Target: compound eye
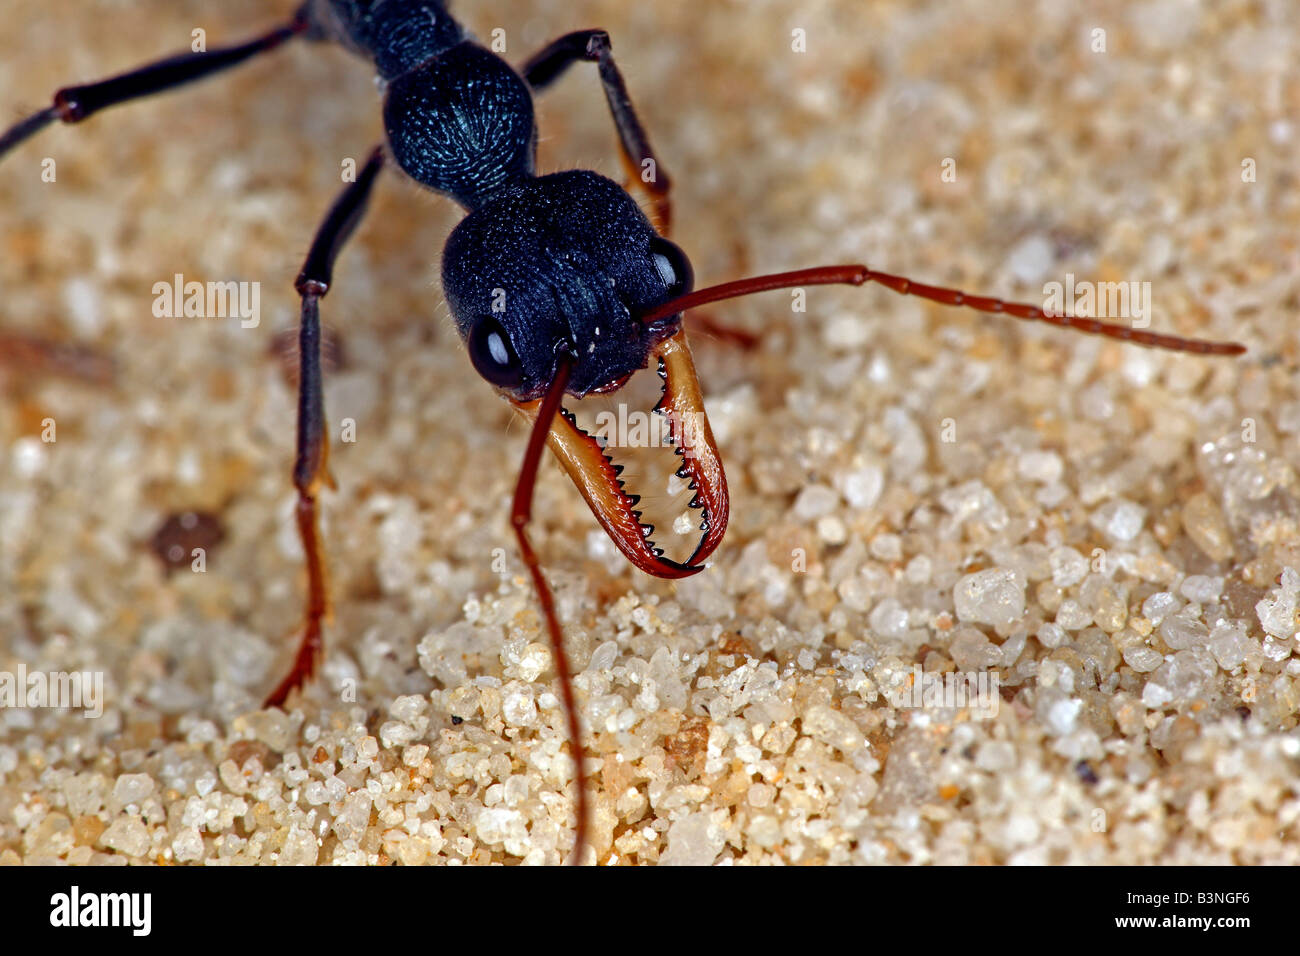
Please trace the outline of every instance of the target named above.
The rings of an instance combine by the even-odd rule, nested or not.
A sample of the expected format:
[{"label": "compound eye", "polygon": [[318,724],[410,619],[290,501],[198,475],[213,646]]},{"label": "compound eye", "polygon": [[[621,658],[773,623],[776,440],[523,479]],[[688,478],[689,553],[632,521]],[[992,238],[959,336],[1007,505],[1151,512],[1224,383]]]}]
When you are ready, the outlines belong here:
[{"label": "compound eye", "polygon": [[651,241],[650,248],[651,258],[657,272],[664,283],[666,292],[666,299],[676,298],[692,291],[694,280],[693,269],[683,250],[673,243],[660,237],[656,237]]},{"label": "compound eye", "polygon": [[516,389],[523,381],[522,366],[507,334],[497,319],[491,316],[482,316],[474,324],[470,332],[467,344],[471,362],[482,377],[495,386],[506,389]]}]

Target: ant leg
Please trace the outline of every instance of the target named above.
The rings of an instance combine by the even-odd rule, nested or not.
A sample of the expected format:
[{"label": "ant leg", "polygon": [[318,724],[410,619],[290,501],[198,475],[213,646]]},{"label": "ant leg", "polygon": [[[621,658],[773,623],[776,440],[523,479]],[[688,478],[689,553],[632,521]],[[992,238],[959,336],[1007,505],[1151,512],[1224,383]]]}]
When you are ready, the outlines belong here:
[{"label": "ant leg", "polygon": [[[583,30],[562,36],[530,59],[521,70],[525,79],[534,90],[542,91],[561,76],[573,63],[580,61],[596,61],[609,106],[619,135],[622,154],[630,177],[641,182],[651,195],[659,232],[666,237],[670,233],[672,216],[670,193],[671,180],[662,170],[632,103],[624,81],[613,59],[610,37],[604,30]],[[745,350],[753,350],[758,344],[759,336],[720,322],[706,314],[697,314],[692,321],[703,333]]]},{"label": "ant leg", "polygon": [[614,62],[609,34],[603,30],[582,30],[560,37],[530,59],[521,71],[526,81],[535,91],[542,91],[577,61],[597,62],[601,82],[619,136],[622,154],[630,176],[643,184],[651,195],[660,231],[666,235],[671,225],[670,179],[662,170],[650,144],[648,136],[637,115],[621,74]]},{"label": "ant leg", "polygon": [[[619,135],[622,154],[630,177],[642,183],[651,195],[659,232],[666,237],[671,229],[672,213],[670,196],[671,180],[662,170],[632,103],[622,76],[613,59],[610,38],[604,30],[583,30],[562,36],[530,59],[522,70],[525,79],[534,90],[542,91],[557,79],[574,63],[580,61],[596,61],[609,106]],[[697,314],[692,321],[703,333],[745,350],[753,350],[759,342],[759,336],[717,321],[707,314]]]},{"label": "ant leg", "polygon": [[304,5],[289,23],[245,44],[198,53],[179,54],[97,82],[62,88],[56,92],[51,106],[20,121],[0,135],[0,157],[56,120],[66,123],[77,123],[105,108],[164,91],[199,79],[237,65],[254,56],[277,48],[293,37],[307,32],[310,22]]},{"label": "ant leg", "polygon": [[761,340],[759,335],[720,321],[713,317],[712,313],[698,311],[689,318],[693,328],[698,329],[704,336],[714,338],[745,351],[751,351],[757,348]]},{"label": "ant leg", "polygon": [[308,573],[308,583],[302,636],[292,669],[267,699],[266,707],[282,707],[287,697],[313,675],[322,646],[322,626],[330,615],[326,567],[317,509],[318,492],[322,483],[334,486],[327,469],[328,439],[325,430],[322,383],[319,301],[329,290],[336,256],[355,229],[366,208],[375,181],[384,161],[383,147],[376,147],[355,181],[342,191],[318,230],[295,286],[302,300],[299,340],[300,363],[297,450],[293,478],[298,494],[297,521]]}]

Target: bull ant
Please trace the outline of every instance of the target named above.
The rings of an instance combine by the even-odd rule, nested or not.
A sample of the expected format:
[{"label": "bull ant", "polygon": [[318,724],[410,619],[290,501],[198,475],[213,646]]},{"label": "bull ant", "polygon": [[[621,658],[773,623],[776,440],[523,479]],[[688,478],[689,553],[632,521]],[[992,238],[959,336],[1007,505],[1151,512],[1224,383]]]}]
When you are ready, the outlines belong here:
[{"label": "bull ant", "polygon": [[[377,176],[388,164],[467,210],[442,250],[442,286],[475,370],[533,423],[512,505],[512,524],[546,621],[575,764],[576,829],[572,861],[579,861],[589,822],[579,717],[555,604],[527,531],[542,448],[548,444],[614,543],[639,570],[667,579],[698,574],[725,534],[729,510],[727,486],[687,343],[684,312],[709,303],[765,291],[815,285],[880,283],[901,294],[1057,325],[1153,347],[1214,355],[1241,354],[1245,347],[1161,334],[923,284],[858,265],[831,265],[733,281],[695,291],[688,256],[665,237],[671,220],[670,191],[602,30],[584,30],[561,36],[517,70],[471,37],[437,0],[307,0],[286,24],[242,45],[174,56],[98,82],[62,88],[49,106],[0,134],[0,157],[52,122],[78,123],[107,108],[195,81],[278,48],[293,39],[338,43],[371,60],[382,84],[386,137],[327,212],[295,283],[301,299],[297,451],[293,477],[298,494],[297,517],[308,573],[302,635],[292,669],[266,699],[267,706],[280,706],[313,675],[322,649],[322,630],[330,615],[325,555],[318,522],[318,495],[329,479],[322,388],[320,303],[331,287],[334,262],[364,213]],[[665,556],[603,443],[581,427],[562,401],[617,390],[654,359],[662,382],[662,397],[654,410],[663,415],[700,517],[698,545],[684,562]],[[648,191],[654,222],[622,186],[590,170],[535,174],[536,127],[532,98],[580,61],[595,63],[631,179]]]}]

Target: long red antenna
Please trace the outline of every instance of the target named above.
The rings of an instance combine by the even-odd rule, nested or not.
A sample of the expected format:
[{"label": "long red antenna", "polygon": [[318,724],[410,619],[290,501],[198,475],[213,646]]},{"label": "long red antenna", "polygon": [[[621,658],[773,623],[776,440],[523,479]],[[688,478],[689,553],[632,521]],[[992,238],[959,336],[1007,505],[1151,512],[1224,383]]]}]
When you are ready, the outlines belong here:
[{"label": "long red antenna", "polygon": [[541,456],[546,446],[548,432],[561,406],[572,367],[570,361],[562,359],[542,402],[529,439],[516,487],[512,508],[512,523],[524,561],[530,572],[543,612],[553,652],[557,677],[566,714],[575,770],[577,821],[574,847],[569,862],[576,865],[581,863],[589,825],[589,815],[581,729],[563,637],[552,594],[526,530],[531,519],[533,496]]},{"label": "long red antenna", "polygon": [[639,317],[647,324],[704,304],[766,291],[812,285],[844,284],[858,286],[873,280],[903,295],[914,295],[947,305],[968,307],[985,313],[1006,314],[1023,320],[1040,321],[1090,334],[1102,335],[1145,346],[1200,354],[1235,355],[1245,353],[1246,347],[1236,342],[1216,342],[1153,332],[1089,318],[1053,314],[1033,305],[1006,302],[995,298],[970,295],[959,290],[923,284],[904,277],[876,271],[859,264],[817,267],[738,280],[713,286],[678,297],[652,309]]}]

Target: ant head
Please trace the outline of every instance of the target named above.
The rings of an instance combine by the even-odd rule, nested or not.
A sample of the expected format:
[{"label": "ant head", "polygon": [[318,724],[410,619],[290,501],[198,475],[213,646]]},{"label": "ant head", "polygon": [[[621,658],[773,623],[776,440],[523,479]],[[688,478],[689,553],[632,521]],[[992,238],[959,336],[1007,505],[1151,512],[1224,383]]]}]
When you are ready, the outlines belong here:
[{"label": "ant head", "polygon": [[481,376],[517,402],[539,398],[554,379],[561,356],[572,364],[567,390],[577,396],[616,389],[647,362],[656,346],[680,327],[680,314],[645,323],[640,315],[691,290],[693,276],[689,260],[677,246],[659,237],[634,200],[617,184],[591,171],[570,171],[518,182],[475,210],[456,227],[446,243],[442,265],[444,290],[471,360]]},{"label": "ant head", "polygon": [[[690,293],[694,275],[681,249],[659,236],[633,199],[620,186],[590,171],[573,171],[519,181],[503,189],[461,221],[446,242],[443,260],[443,288],[476,370],[547,432],[547,441],[614,542],[639,569],[663,577],[681,577],[698,572],[725,532],[729,508],[726,484],[682,326],[681,311],[671,304]],[[643,521],[638,496],[626,487],[612,449],[581,428],[561,403],[564,393],[578,396],[616,390],[654,358],[662,384],[662,397],[654,409],[668,422],[672,443],[682,462],[677,473],[694,493],[690,507],[699,509],[701,538],[686,562],[671,561],[652,541],[653,526]]]}]

